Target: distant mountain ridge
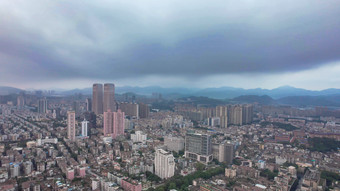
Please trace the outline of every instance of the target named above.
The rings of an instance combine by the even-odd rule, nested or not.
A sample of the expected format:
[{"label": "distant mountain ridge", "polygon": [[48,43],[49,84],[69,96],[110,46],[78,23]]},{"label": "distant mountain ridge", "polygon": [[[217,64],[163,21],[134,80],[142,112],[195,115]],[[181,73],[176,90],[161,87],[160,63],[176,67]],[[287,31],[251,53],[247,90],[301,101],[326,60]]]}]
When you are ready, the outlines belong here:
[{"label": "distant mountain ridge", "polygon": [[[197,88],[164,88],[156,86],[140,87],[125,86],[121,87],[116,87],[116,92],[122,94],[120,93],[132,92],[137,94],[146,95],[152,95],[152,93],[159,93],[166,97],[176,98],[194,96],[203,96],[211,98],[220,99],[229,99],[234,98],[239,96],[250,95],[256,95],[260,96],[267,95],[275,99],[277,99],[289,96],[314,96],[333,95],[340,94],[340,89],[327,89],[318,91],[292,87],[290,86],[284,86],[273,89],[272,90],[259,88],[253,89],[247,89],[230,87],[208,88],[201,89]],[[61,94],[66,95],[71,95],[75,93],[92,94],[92,88],[86,88],[84,89],[77,89],[60,92]]]},{"label": "distant mountain ridge", "polygon": [[5,86],[0,86],[0,95],[3,95],[16,94],[21,92],[25,90],[23,90],[17,88]]}]

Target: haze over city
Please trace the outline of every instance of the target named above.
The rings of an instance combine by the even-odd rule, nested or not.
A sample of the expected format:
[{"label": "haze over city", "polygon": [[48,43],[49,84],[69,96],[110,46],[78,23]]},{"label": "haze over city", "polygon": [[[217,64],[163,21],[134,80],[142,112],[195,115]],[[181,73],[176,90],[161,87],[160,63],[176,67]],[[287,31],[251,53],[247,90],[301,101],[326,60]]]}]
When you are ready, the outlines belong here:
[{"label": "haze over city", "polygon": [[192,0],[99,0],[93,1],[71,0],[1,0],[0,5],[0,191],[340,191],[340,0],[274,0],[216,0],[212,1]]}]

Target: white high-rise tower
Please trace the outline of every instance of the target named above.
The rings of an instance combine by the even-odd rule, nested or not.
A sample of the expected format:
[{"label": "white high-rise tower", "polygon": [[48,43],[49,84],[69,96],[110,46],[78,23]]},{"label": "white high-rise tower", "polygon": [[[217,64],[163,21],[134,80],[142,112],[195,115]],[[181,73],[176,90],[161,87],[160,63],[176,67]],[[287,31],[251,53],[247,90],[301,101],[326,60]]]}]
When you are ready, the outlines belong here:
[{"label": "white high-rise tower", "polygon": [[155,159],[155,174],[161,178],[164,179],[170,178],[170,177],[174,176],[175,168],[174,156],[169,152],[165,151],[162,149],[158,149],[156,150]]},{"label": "white high-rise tower", "polygon": [[88,123],[90,122],[86,121],[85,117],[84,120],[81,122],[82,126],[82,134],[80,134],[84,137],[87,137],[88,135]]}]

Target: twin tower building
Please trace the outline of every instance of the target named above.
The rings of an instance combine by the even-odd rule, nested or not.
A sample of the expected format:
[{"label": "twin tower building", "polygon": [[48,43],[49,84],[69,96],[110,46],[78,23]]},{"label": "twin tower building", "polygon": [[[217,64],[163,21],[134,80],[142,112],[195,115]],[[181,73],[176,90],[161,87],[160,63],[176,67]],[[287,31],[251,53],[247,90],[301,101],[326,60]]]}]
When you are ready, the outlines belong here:
[{"label": "twin tower building", "polygon": [[[92,111],[97,115],[103,114],[103,130],[104,136],[110,136],[114,139],[119,136],[124,134],[125,120],[125,114],[119,109],[117,109],[117,105],[115,99],[115,84],[108,83],[103,85],[101,84],[93,84],[92,105]],[[76,124],[74,112],[68,112],[68,138],[73,141],[75,140],[75,128]]]},{"label": "twin tower building", "polygon": [[103,126],[104,126],[103,130],[104,136],[110,136],[114,139],[118,136],[123,135],[124,133],[125,121],[125,114],[119,109],[117,109],[117,105],[115,99],[115,85],[110,83],[107,83],[103,85],[101,84],[93,84],[93,88],[92,109],[93,111],[96,115],[103,114],[103,122],[104,122]]}]

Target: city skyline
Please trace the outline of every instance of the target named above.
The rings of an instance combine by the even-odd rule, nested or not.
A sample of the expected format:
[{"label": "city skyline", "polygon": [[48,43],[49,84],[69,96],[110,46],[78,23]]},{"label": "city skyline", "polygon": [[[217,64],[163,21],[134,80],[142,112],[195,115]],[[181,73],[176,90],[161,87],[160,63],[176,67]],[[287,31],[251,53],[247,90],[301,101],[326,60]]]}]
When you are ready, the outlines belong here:
[{"label": "city skyline", "polygon": [[257,1],[238,2],[228,1],[205,2],[201,1],[188,2],[174,1],[148,1],[147,6],[141,2],[114,2],[100,1],[95,3],[75,1],[68,4],[61,2],[42,2],[37,0],[36,3],[26,2],[18,3],[2,1],[0,11],[6,17],[0,24],[2,31],[0,35],[0,62],[2,69],[0,73],[0,85],[24,88],[82,88],[94,82],[103,83],[109,82],[121,85],[142,86],[159,85],[163,87],[214,87],[229,86],[247,88],[273,88],[285,85],[315,90],[331,88],[340,88],[340,79],[337,75],[340,71],[340,39],[336,37],[340,32],[340,22],[337,18],[340,12],[340,1],[334,1],[279,1],[275,2]]}]

